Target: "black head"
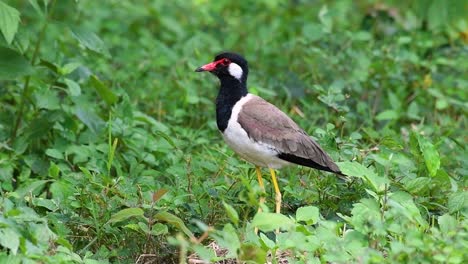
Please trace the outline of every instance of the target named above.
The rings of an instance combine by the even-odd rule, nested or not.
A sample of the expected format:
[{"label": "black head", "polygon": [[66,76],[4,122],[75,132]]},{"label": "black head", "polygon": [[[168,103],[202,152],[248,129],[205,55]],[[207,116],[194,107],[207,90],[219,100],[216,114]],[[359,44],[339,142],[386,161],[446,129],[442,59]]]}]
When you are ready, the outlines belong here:
[{"label": "black head", "polygon": [[215,75],[220,79],[227,78],[234,78],[241,82],[245,83],[247,79],[248,73],[248,64],[246,60],[240,55],[236,53],[230,52],[223,52],[217,55],[216,54],[214,61],[208,64],[204,65],[200,67],[195,70],[197,72],[207,71]]}]

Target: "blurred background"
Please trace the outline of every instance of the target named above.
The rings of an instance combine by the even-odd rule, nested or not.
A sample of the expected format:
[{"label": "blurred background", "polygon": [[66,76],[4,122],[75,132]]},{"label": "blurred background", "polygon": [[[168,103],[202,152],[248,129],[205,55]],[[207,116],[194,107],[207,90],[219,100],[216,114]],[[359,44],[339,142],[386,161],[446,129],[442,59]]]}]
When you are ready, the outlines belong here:
[{"label": "blurred background", "polygon": [[[192,239],[209,230],[215,230],[205,242],[214,241],[230,250],[232,259],[262,262],[271,248],[290,249],[290,260],[340,263],[401,262],[414,261],[462,263],[466,259],[467,213],[466,119],[468,96],[468,2],[462,0],[444,1],[440,0],[390,1],[369,0],[309,1],[304,0],[218,1],[199,0],[183,1],[2,0],[0,4],[0,189],[2,195],[0,206],[0,260],[10,263],[107,262],[140,263],[142,254],[155,263],[182,263],[188,253],[195,252],[205,260],[215,258]],[[216,128],[214,101],[219,81],[212,76],[193,73],[196,68],[211,61],[218,52],[227,50],[243,54],[250,63],[249,89],[278,106],[318,141],[345,169],[368,175],[343,184],[333,176],[298,167],[282,170],[279,174],[285,202],[284,214],[294,216],[303,206],[314,205],[320,209],[322,234],[314,221],[298,222],[289,244],[276,244],[250,236],[250,222],[256,212],[259,189],[254,180],[251,166],[238,158],[225,146]],[[345,224],[355,233],[344,240]],[[268,188],[267,200],[271,206],[274,201]],[[385,204],[391,194],[395,194],[393,203]],[[312,245],[310,241],[329,241]]]}]

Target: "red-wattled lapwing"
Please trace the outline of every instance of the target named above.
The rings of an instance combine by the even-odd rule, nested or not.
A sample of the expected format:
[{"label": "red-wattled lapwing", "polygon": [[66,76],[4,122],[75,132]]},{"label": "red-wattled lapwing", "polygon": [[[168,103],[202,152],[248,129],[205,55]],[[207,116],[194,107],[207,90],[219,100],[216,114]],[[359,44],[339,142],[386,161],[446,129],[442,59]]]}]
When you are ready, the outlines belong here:
[{"label": "red-wattled lapwing", "polygon": [[[207,71],[217,76],[221,83],[219,92],[216,101],[216,111],[217,125],[228,145],[239,155],[246,160],[256,165],[256,171],[260,187],[264,192],[264,187],[260,167],[265,167],[269,168],[275,192],[276,213],[280,213],[281,203],[281,195],[274,169],[280,168],[286,165],[296,164],[334,173],[343,176],[340,170],[327,153],[303,130],[290,118],[278,108],[261,98],[249,93],[247,89],[248,63],[243,57],[235,53],[225,52],[216,56],[213,62],[200,67],[194,71],[199,72]],[[261,198],[260,204],[265,201]]]}]

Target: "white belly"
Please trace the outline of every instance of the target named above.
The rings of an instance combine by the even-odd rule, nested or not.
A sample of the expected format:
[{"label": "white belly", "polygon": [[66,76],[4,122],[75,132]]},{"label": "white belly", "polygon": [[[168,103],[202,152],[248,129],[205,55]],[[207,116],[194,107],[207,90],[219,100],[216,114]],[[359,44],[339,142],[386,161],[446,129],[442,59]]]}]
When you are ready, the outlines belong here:
[{"label": "white belly", "polygon": [[237,121],[237,117],[242,107],[247,101],[251,99],[251,95],[249,94],[237,102],[232,109],[231,118],[226,129],[224,130],[223,135],[225,141],[236,153],[246,160],[258,166],[273,168],[280,168],[291,163],[282,160],[277,157],[278,153],[273,147],[261,142],[256,142],[249,138],[246,132]]}]

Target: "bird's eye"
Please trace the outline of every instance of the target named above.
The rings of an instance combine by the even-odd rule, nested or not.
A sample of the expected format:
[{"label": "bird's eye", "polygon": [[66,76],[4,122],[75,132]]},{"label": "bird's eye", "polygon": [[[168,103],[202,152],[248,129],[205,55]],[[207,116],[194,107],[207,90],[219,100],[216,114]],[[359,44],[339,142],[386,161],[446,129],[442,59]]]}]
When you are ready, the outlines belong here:
[{"label": "bird's eye", "polygon": [[231,62],[228,58],[224,58],[222,61],[222,65],[225,66],[229,65]]}]

